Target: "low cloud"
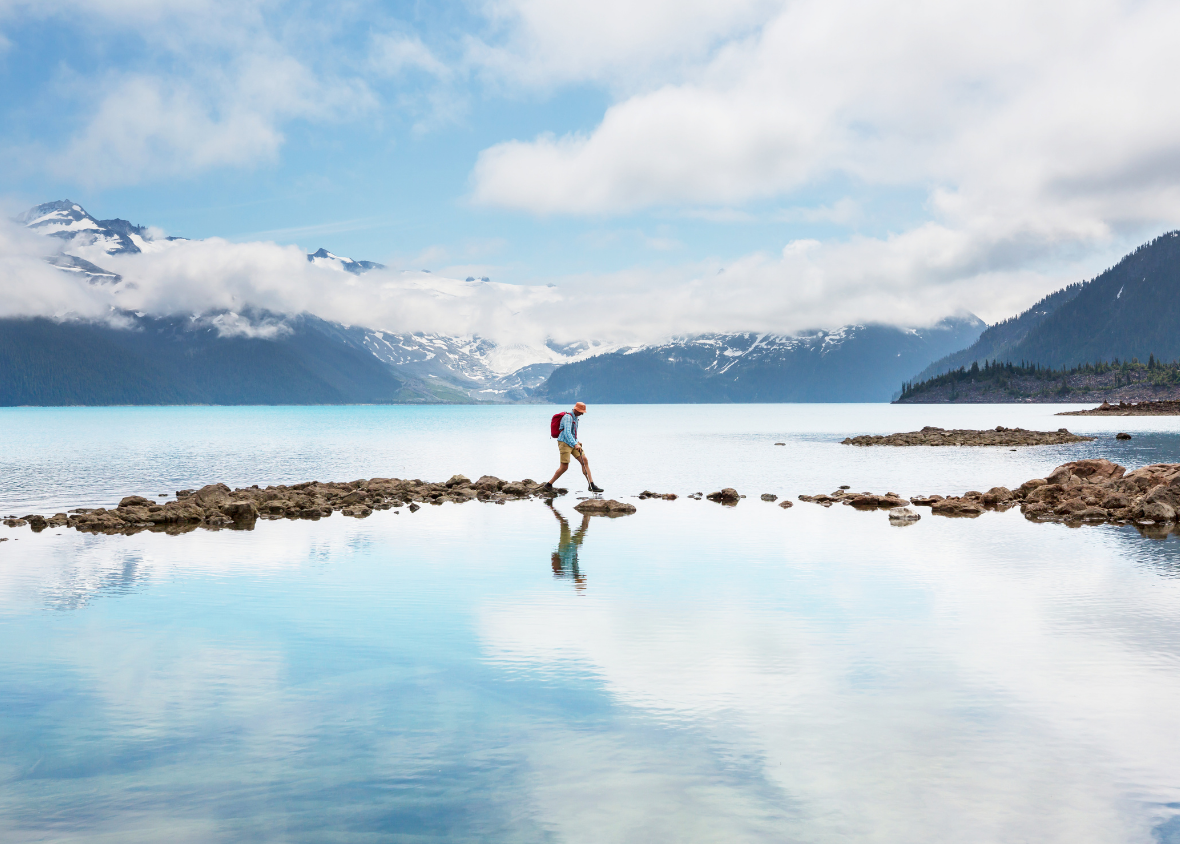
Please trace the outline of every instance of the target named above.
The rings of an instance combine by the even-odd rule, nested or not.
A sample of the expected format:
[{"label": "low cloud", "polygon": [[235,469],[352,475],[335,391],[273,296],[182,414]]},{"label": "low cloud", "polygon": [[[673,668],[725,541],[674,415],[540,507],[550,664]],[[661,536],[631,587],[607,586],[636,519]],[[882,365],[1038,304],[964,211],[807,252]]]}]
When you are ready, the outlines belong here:
[{"label": "low cloud", "polygon": [[[281,315],[312,314],[331,321],[393,332],[421,331],[483,336],[513,344],[596,339],[621,344],[655,342],[675,335],[736,331],[788,333],[869,321],[922,327],[966,308],[993,322],[1028,306],[1041,292],[1086,277],[1104,266],[1073,265],[1022,238],[1020,229],[965,233],[933,224],[887,239],[855,238],[840,242],[792,241],[777,254],[753,253],[729,262],[709,261],[657,269],[643,268],[557,279],[559,284],[529,285],[471,282],[418,270],[377,270],[358,276],[307,262],[305,248],[265,242],[233,243],[219,239],[173,242],[142,254],[109,256],[96,247],[71,248],[72,252],[124,277],[118,285],[96,285],[45,264],[42,257],[61,245],[7,222],[0,226],[0,316],[39,315],[60,318],[109,319],[113,308],[164,316],[204,315],[221,333],[275,336],[285,330],[280,320],[262,321],[240,315],[261,311]],[[1040,262],[1054,265],[1053,272],[1028,269]]]}]

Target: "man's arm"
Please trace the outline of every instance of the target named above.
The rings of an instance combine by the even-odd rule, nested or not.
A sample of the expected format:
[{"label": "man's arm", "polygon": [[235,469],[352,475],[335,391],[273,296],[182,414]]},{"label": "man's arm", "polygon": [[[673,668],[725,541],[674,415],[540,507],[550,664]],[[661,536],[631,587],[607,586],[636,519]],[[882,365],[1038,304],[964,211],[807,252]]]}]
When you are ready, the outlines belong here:
[{"label": "man's arm", "polygon": [[577,446],[577,442],[573,435],[573,415],[567,413],[562,417],[560,433],[558,439],[572,448]]}]

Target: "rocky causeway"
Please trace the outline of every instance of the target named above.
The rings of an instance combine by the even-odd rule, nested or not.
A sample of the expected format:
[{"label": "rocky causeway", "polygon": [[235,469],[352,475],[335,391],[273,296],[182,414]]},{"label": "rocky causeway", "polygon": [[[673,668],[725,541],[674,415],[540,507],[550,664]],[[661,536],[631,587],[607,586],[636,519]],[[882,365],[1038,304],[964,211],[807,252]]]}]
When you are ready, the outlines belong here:
[{"label": "rocky causeway", "polygon": [[[424,504],[480,502],[502,504],[514,500],[551,500],[568,492],[567,488],[549,488],[533,480],[509,481],[486,475],[474,481],[457,474],[445,482],[380,478],[338,483],[307,482],[298,484],[231,489],[224,484],[213,484],[194,490],[179,490],[175,499],[160,503],[138,495],[124,497],[115,508],[80,508],[48,517],[36,514],[3,519],[5,527],[29,526],[34,532],[65,527],[91,533],[130,534],[146,530],[178,534],[196,529],[251,528],[260,519],[320,519],[336,513],[363,519],[377,510],[418,510]],[[1018,506],[1025,517],[1033,521],[1172,527],[1180,518],[1180,463],[1153,464],[1131,471],[1107,459],[1095,458],[1063,463],[1045,477],[1029,479],[1013,490],[1002,486],[959,494],[903,496],[895,492],[852,491],[845,485],[830,493],[798,495],[798,500],[827,507],[837,503],[860,510],[888,510],[891,523],[907,526],[920,518],[909,506],[930,507],[932,514],[951,517],[976,517],[989,510],[1003,511]],[[573,508],[583,514],[615,517],[636,513],[636,505],[611,499],[587,498]],[[728,487],[704,496],[697,492],[687,497],[733,507],[747,497]],[[787,510],[793,502],[765,492],[759,499]],[[645,491],[636,498],[676,501],[676,494]]]},{"label": "rocky causeway", "polygon": [[1007,428],[999,425],[993,429],[976,430],[966,429],[945,429],[927,425],[919,431],[881,435],[863,435],[843,439],[842,444],[857,446],[929,446],[940,447],[963,446],[1021,446],[1056,445],[1096,440],[1095,437],[1076,435],[1063,428],[1053,432],[1032,431],[1020,428]]}]

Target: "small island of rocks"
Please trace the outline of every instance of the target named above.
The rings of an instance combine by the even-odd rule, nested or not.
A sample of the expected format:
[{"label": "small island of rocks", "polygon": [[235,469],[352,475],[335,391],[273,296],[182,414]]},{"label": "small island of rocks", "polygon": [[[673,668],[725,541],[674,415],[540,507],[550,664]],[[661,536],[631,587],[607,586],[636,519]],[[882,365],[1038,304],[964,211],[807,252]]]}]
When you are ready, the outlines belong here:
[{"label": "small island of rocks", "polygon": [[1055,415],[1062,416],[1159,416],[1180,415],[1180,401],[1173,400],[1163,401],[1142,401],[1135,403],[1131,403],[1120,401],[1117,405],[1104,402],[1098,407],[1085,410],[1062,412]]},{"label": "small island of rocks", "polygon": [[1076,435],[1063,428],[1053,432],[1032,431],[1020,428],[1008,428],[1001,426],[986,430],[956,429],[947,430],[939,427],[927,426],[918,431],[883,435],[863,435],[843,439],[842,444],[859,446],[1011,446],[1056,445],[1092,441],[1095,437]]}]

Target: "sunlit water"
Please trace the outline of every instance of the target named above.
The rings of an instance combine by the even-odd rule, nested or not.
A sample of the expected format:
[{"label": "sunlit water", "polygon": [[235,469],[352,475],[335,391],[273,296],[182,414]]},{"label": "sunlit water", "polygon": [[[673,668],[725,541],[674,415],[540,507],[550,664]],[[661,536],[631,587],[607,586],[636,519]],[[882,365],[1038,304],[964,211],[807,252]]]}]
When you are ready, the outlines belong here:
[{"label": "sunlit water", "polygon": [[[0,612],[0,840],[138,842],[506,841],[583,842],[1180,842],[1180,541],[1144,538],[1132,528],[1032,524],[1013,511],[890,527],[885,515],[799,503],[786,512],[757,495],[830,491],[838,485],[908,494],[1013,486],[1072,458],[1107,455],[1127,465],[1180,460],[1180,418],[1054,418],[1047,407],[774,406],[592,407],[581,429],[599,482],[616,498],[651,489],[684,493],[734,486],[750,497],[732,509],[697,500],[637,501],[637,515],[612,520],[579,516],[574,501],[452,505],[354,519],[260,522],[255,530],[113,537],[1,528]],[[0,513],[50,512],[221,480],[233,485],[386,476],[445,478],[454,472],[546,479],[556,461],[545,408],[223,408],[0,410]],[[923,426],[1068,428],[1100,435],[1096,443],[1037,449],[857,449],[837,444],[845,435],[909,430]]]}]

